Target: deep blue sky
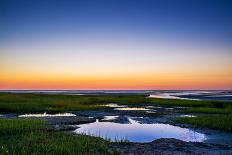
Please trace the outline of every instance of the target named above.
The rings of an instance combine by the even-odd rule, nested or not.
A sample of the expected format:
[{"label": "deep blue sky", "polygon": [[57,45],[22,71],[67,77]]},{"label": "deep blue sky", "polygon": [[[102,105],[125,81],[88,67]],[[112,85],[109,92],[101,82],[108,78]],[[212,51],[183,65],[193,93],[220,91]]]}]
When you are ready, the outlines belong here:
[{"label": "deep blue sky", "polygon": [[63,35],[69,36],[69,35],[85,33],[100,34],[104,35],[106,33],[132,33],[150,36],[157,34],[169,37],[182,37],[185,39],[201,39],[209,42],[213,41],[230,44],[232,40],[232,0],[91,0],[93,1],[85,0],[81,1],[75,0],[1,0],[0,4],[1,8],[0,14],[1,30],[0,28],[1,40],[10,41],[17,39],[22,39],[29,40],[33,37],[42,38],[42,40],[52,37],[54,35],[62,36]]}]

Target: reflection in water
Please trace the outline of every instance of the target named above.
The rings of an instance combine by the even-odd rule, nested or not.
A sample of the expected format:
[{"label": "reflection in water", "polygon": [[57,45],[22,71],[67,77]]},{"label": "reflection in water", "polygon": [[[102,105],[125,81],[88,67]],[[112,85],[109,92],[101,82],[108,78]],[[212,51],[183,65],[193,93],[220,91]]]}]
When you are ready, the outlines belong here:
[{"label": "reflection in water", "polygon": [[119,110],[130,111],[146,111],[151,110],[146,108],[142,108],[130,107],[132,108],[128,107],[123,107],[125,108],[115,108],[115,110]]},{"label": "reflection in water", "polygon": [[198,116],[192,115],[180,115],[180,117],[196,117]]},{"label": "reflection in water", "polygon": [[158,98],[171,99],[182,99],[179,97],[173,96],[169,94],[165,93],[158,93],[156,94],[152,94],[148,96],[151,98]]},{"label": "reflection in water", "polygon": [[120,116],[104,116],[105,117],[101,120],[107,121],[105,120],[114,120],[118,117]]},{"label": "reflection in water", "polygon": [[184,95],[193,95],[198,94],[203,92],[195,91],[189,91],[191,92],[187,91],[181,91],[179,92],[157,92],[150,94],[150,96],[148,97],[153,98],[157,98],[172,99],[176,99],[191,100],[199,100],[197,99],[189,98],[181,97],[179,96]]},{"label": "reflection in water", "polygon": [[153,114],[157,113],[155,112],[157,111],[146,111],[146,113]]},{"label": "reflection in water", "polygon": [[173,99],[177,99],[194,100],[232,100],[232,92],[230,91],[187,91],[181,90],[183,91],[155,91],[151,93],[149,97],[154,98],[160,98]]},{"label": "reflection in water", "polygon": [[120,105],[113,103],[108,103],[110,104],[101,105],[104,106],[114,108],[127,107],[124,105]]},{"label": "reflection in water", "polygon": [[130,141],[133,142],[150,142],[156,139],[163,138],[174,138],[185,141],[201,142],[207,139],[205,135],[186,128],[183,128],[174,126],[167,124],[140,124],[134,120],[130,118],[129,119],[130,124],[123,124],[108,122],[99,122],[97,121],[93,123],[78,125],[79,128],[74,131],[78,134],[82,133],[90,135],[104,138],[109,139],[111,139],[111,141],[117,141],[125,139]]},{"label": "reflection in water", "polygon": [[69,113],[63,113],[51,114],[47,114],[46,112],[42,114],[27,114],[17,116],[19,117],[53,117],[68,116],[77,116],[75,114]]}]

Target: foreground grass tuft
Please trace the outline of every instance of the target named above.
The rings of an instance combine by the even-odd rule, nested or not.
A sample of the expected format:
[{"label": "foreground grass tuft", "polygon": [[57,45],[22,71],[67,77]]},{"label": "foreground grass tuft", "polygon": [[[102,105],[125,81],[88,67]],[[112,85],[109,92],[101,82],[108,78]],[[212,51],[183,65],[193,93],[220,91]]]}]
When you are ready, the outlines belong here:
[{"label": "foreground grass tuft", "polygon": [[176,122],[178,123],[182,123],[191,124],[196,127],[200,127],[212,129],[215,129],[223,131],[232,132],[232,115],[216,115],[212,116],[207,116],[189,117],[183,117],[177,118]]},{"label": "foreground grass tuft", "polygon": [[9,135],[21,134],[26,132],[30,132],[38,130],[41,130],[45,128],[45,121],[44,121],[37,119],[19,119],[15,118],[13,119],[0,119],[0,135],[4,136]]},{"label": "foreground grass tuft", "polygon": [[46,130],[46,122],[41,120],[25,119],[0,119],[0,154],[3,155],[13,154],[16,155],[39,155],[43,154],[50,155],[71,155],[76,154],[80,155],[91,154],[111,154],[107,148],[107,142],[99,138],[96,138],[83,135],[75,136],[70,133],[59,132],[55,132],[50,130]]},{"label": "foreground grass tuft", "polygon": [[230,114],[232,113],[232,109],[228,108],[219,108],[203,107],[190,107],[192,108],[188,108],[182,111],[182,112],[187,113],[197,113],[212,114]]}]

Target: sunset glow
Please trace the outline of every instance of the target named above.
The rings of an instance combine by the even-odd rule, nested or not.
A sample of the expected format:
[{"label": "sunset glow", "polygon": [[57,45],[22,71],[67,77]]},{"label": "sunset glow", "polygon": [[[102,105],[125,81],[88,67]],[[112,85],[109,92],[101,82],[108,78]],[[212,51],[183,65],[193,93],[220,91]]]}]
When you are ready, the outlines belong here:
[{"label": "sunset glow", "polygon": [[[231,42],[232,30],[231,10],[227,6],[228,1],[219,5],[215,2],[206,3],[206,7],[196,5],[190,6],[183,1],[181,6],[174,8],[170,5],[166,5],[161,1],[149,1],[140,5],[141,1],[101,1],[72,1],[56,1],[56,8],[52,2],[41,1],[31,2],[9,1],[1,2],[5,9],[1,10],[0,20],[4,22],[0,27],[0,79],[0,89],[123,89],[232,89],[232,46]],[[178,13],[186,11],[185,15]],[[213,8],[214,13],[210,12]]]}]

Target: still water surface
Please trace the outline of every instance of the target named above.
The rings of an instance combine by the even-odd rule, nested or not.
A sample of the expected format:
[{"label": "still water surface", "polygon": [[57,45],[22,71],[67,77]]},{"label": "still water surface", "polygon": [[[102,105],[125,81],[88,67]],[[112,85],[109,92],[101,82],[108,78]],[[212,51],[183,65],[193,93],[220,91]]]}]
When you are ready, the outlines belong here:
[{"label": "still water surface", "polygon": [[167,124],[158,124],[160,123],[152,124],[141,124],[131,118],[129,118],[129,123],[127,124],[123,124],[111,122],[101,122],[97,121],[93,123],[78,125],[79,128],[74,131],[75,133],[80,134],[85,134],[93,136],[100,137],[114,141],[127,140],[133,142],[150,142],[156,139],[163,138],[174,138],[185,141],[190,142],[188,141],[197,142],[201,142],[207,139],[205,134],[199,133],[192,130],[191,129],[183,128]]}]

